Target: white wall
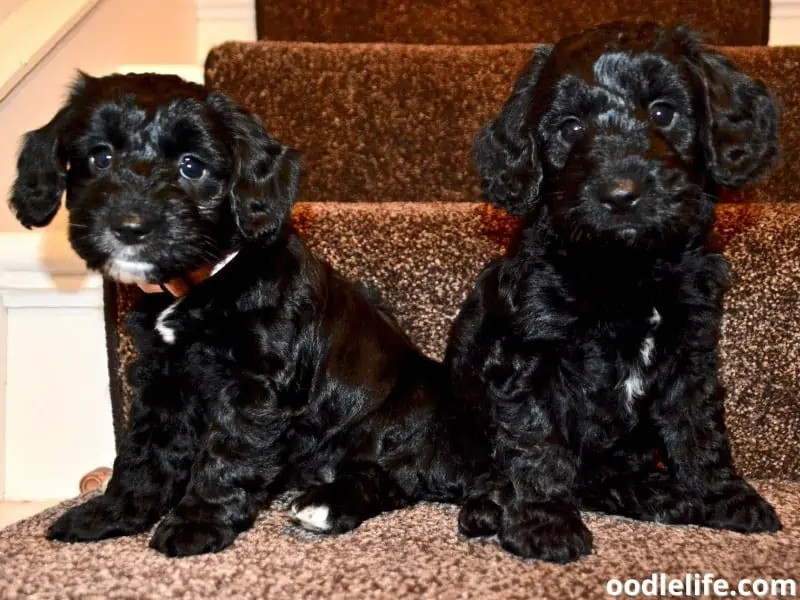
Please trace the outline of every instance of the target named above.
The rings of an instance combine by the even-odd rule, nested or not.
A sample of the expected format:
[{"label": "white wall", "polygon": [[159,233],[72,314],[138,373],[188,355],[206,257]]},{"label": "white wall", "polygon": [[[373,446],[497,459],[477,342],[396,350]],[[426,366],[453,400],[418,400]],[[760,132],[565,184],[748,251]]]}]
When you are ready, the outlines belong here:
[{"label": "white wall", "polygon": [[256,40],[255,0],[195,0],[197,13],[197,35],[196,58],[198,64],[203,64],[209,50],[215,45],[230,40]]},{"label": "white wall", "polygon": [[800,0],[772,0],[771,11],[770,38],[770,45],[800,45]]},{"label": "white wall", "polygon": [[5,18],[21,6],[26,0],[4,0],[0,5],[0,21],[4,20]]}]

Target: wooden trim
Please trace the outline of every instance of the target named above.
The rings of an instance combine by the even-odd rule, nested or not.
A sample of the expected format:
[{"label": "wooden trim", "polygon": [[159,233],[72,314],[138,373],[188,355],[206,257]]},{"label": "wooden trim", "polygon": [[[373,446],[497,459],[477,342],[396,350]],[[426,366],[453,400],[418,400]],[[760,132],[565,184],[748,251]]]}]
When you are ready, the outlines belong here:
[{"label": "wooden trim", "polygon": [[101,0],[27,0],[0,23],[0,102],[4,99],[23,79],[74,27],[79,24]]},{"label": "wooden trim", "polygon": [[98,467],[82,477],[79,483],[79,492],[82,494],[99,489],[101,492],[105,492],[106,489],[112,475],[112,469],[107,467]]}]

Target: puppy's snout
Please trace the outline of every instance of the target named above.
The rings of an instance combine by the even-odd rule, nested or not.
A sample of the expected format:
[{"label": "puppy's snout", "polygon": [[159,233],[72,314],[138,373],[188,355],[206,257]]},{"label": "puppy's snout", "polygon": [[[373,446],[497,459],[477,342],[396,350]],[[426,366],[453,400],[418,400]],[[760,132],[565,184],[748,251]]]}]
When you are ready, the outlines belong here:
[{"label": "puppy's snout", "polygon": [[140,242],[152,232],[156,224],[153,219],[148,219],[141,215],[129,214],[122,214],[114,217],[109,221],[109,225],[115,237],[124,243],[129,244]]},{"label": "puppy's snout", "polygon": [[642,192],[642,187],[640,183],[633,179],[624,178],[610,181],[602,185],[599,191],[599,200],[604,206],[610,210],[625,210],[635,205],[638,201]]}]

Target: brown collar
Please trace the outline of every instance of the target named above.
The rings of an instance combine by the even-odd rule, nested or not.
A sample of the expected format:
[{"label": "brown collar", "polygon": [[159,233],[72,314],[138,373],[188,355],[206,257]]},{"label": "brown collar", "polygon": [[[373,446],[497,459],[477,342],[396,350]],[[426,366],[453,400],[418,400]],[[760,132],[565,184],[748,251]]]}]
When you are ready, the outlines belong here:
[{"label": "brown collar", "polygon": [[138,283],[139,288],[146,293],[167,293],[177,298],[185,296],[193,286],[197,285],[216,274],[238,254],[238,251],[234,251],[225,256],[219,261],[215,263],[207,263],[184,276],[161,283]]}]

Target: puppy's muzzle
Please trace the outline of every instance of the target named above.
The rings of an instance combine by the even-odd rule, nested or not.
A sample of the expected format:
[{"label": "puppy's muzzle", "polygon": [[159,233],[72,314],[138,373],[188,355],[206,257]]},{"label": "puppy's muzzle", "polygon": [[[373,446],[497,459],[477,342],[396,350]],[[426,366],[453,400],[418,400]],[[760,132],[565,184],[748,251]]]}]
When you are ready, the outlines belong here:
[{"label": "puppy's muzzle", "polygon": [[602,184],[598,191],[598,200],[606,209],[617,212],[623,212],[635,206],[641,197],[643,190],[643,184],[636,179],[630,178],[616,178]]},{"label": "puppy's muzzle", "polygon": [[159,221],[151,216],[147,216],[140,214],[118,213],[111,216],[108,223],[111,231],[116,239],[125,244],[136,244],[144,241],[156,228]]}]

